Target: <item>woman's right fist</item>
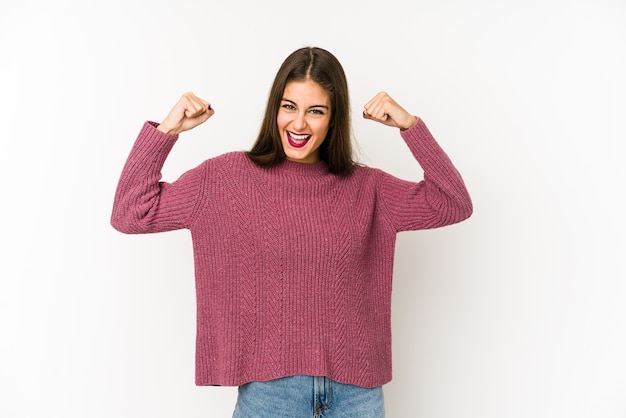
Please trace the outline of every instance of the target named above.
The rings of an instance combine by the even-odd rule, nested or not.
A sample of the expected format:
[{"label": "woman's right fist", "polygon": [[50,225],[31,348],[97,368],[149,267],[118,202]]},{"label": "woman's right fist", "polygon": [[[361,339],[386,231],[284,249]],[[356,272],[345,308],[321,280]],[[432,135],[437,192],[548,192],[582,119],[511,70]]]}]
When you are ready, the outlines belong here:
[{"label": "woman's right fist", "polygon": [[210,103],[196,96],[191,91],[184,94],[157,128],[160,131],[172,135],[177,135],[185,131],[192,129],[208,120],[215,112]]}]

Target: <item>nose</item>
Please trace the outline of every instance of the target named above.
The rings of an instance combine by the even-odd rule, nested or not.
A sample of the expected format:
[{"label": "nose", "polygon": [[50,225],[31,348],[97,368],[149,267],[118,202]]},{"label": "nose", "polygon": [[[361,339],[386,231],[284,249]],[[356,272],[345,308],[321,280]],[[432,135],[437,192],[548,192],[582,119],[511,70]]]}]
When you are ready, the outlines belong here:
[{"label": "nose", "polygon": [[293,129],[299,133],[303,132],[305,129],[307,125],[306,117],[306,113],[304,112],[298,112],[295,117],[295,118],[293,122]]}]

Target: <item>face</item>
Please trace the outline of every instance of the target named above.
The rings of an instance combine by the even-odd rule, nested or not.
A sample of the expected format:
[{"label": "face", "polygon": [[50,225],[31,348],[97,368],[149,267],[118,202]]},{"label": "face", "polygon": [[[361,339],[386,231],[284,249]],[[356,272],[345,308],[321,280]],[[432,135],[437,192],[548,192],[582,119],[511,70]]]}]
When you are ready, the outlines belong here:
[{"label": "face", "polygon": [[329,94],[317,83],[309,79],[298,81],[291,81],[286,85],[278,112],[277,123],[284,151],[288,160],[305,163],[314,163],[320,161],[319,148],[325,139],[329,128],[331,111]]}]

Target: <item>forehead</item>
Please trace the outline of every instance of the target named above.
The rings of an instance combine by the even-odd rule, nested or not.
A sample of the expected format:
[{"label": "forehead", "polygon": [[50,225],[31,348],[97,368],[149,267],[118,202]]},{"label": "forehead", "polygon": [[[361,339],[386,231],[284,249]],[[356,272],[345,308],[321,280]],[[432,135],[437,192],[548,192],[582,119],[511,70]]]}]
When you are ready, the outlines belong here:
[{"label": "forehead", "polygon": [[286,84],[283,94],[283,99],[287,99],[299,103],[314,103],[320,105],[330,105],[330,97],[327,91],[315,81],[308,79],[291,81]]}]

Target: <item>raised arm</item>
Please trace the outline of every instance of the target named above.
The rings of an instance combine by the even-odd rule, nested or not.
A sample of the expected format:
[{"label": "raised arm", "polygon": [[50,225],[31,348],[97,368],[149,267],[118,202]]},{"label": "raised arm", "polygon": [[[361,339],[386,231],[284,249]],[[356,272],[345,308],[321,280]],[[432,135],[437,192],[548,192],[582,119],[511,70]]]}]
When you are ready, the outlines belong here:
[{"label": "raised arm", "polygon": [[175,183],[161,182],[161,171],[167,157],[178,138],[178,134],[198,126],[212,116],[214,112],[209,103],[190,93],[185,93],[161,123],[146,122],[136,140],[123,168],[116,190],[111,218],[111,223],[114,228],[125,233],[144,233],[159,232],[187,227],[194,212],[204,174],[203,165],[184,173]]},{"label": "raised arm", "polygon": [[473,209],[472,202],[461,175],[420,118],[413,116],[393,100],[387,93],[381,92],[366,104],[363,117],[401,130],[401,135],[424,172],[424,180],[417,182],[406,181],[387,174],[383,175],[382,194],[383,202],[397,231],[435,228],[460,222],[471,216]]}]

